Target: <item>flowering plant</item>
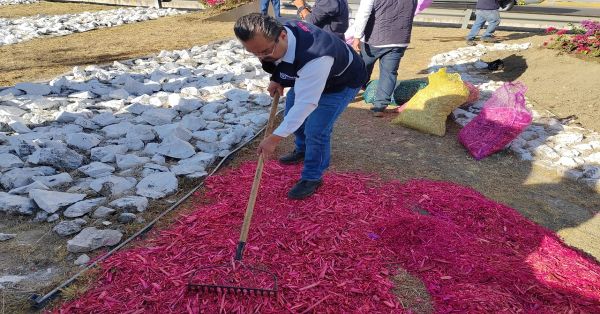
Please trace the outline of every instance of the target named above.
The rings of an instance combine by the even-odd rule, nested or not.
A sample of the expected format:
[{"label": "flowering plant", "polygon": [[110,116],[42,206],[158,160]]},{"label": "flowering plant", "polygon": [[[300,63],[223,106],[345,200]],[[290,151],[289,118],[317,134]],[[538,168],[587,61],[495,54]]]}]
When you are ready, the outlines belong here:
[{"label": "flowering plant", "polygon": [[546,33],[549,34],[556,35],[543,43],[543,46],[553,49],[557,49],[571,53],[576,53],[600,57],[600,22],[589,20],[582,21],[580,26],[578,25],[569,24],[570,29],[559,29],[552,27],[546,28]]}]

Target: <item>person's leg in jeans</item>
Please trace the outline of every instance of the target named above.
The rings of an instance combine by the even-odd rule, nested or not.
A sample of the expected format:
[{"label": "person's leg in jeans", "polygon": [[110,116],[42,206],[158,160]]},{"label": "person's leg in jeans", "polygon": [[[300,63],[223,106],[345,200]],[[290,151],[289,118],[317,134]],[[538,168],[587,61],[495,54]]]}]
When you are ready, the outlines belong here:
[{"label": "person's leg in jeans", "polygon": [[279,19],[281,17],[280,10],[280,0],[271,0],[272,2],[274,13],[275,18]]},{"label": "person's leg in jeans", "polygon": [[260,9],[262,14],[264,15],[268,15],[268,11],[269,3],[270,0],[260,0]]},{"label": "person's leg in jeans", "polygon": [[498,10],[489,10],[489,12],[486,12],[486,16],[485,16],[487,23],[487,27],[486,31],[483,35],[482,38],[492,38],[494,33],[496,29],[500,23],[501,19],[500,20],[500,15]]},{"label": "person's leg in jeans", "polygon": [[[371,75],[374,68],[374,66],[379,57],[379,49],[371,47],[371,46],[361,41],[360,46],[360,54],[364,62],[366,67],[368,80],[370,80]],[[367,86],[363,86],[364,89]]]},{"label": "person's leg in jeans", "polygon": [[467,36],[467,41],[471,41],[475,39],[479,32],[486,22],[485,14],[484,10],[476,10],[476,19],[470,31]]},{"label": "person's leg in jeans", "polygon": [[378,112],[383,112],[387,106],[391,103],[391,98],[395,89],[400,61],[404,54],[406,47],[395,47],[391,48],[382,48],[384,51],[379,59],[379,67],[380,69],[379,82],[373,103],[374,107],[372,110]]},{"label": "person's leg in jeans", "polygon": [[[305,126],[306,122],[301,125],[299,129],[294,132],[295,138],[295,151],[299,153],[306,151],[305,142]],[[288,92],[286,96],[285,116],[294,105],[295,93],[293,86]]]},{"label": "person's leg in jeans", "polygon": [[304,133],[305,134],[306,148],[304,166],[301,176],[302,180],[317,181],[321,179],[324,172],[329,167],[330,157],[330,143],[331,135],[335,121],[357,94],[360,88],[346,88],[339,92],[322,94],[317,107],[308,117],[305,122]]}]

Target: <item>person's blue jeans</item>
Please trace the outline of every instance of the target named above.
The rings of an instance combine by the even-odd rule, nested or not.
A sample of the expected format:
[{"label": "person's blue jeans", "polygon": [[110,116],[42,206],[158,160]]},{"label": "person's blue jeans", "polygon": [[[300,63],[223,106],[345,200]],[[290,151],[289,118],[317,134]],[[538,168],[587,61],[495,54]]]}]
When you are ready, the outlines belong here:
[{"label": "person's blue jeans", "polygon": [[[295,138],[295,148],[297,152],[305,152],[304,165],[301,178],[305,180],[315,181],[321,179],[330,162],[330,153],[331,149],[330,144],[331,135],[335,121],[348,105],[358,94],[359,88],[346,88],[341,91],[333,93],[323,93],[316,108],[307,118],[299,129],[294,132]],[[287,114],[294,104],[295,94],[294,87],[288,91],[286,98],[286,106],[285,113]]]},{"label": "person's blue jeans", "polygon": [[387,106],[391,103],[391,98],[395,89],[400,61],[404,54],[407,47],[399,47],[377,48],[362,42],[361,41],[360,52],[366,66],[368,76],[370,79],[376,61],[379,60],[379,66],[380,72],[378,85],[373,104],[372,111],[384,111]]},{"label": "person's blue jeans", "polygon": [[481,28],[487,23],[487,27],[486,31],[481,38],[488,38],[492,37],[501,20],[498,10],[476,10],[476,19],[471,29],[471,30],[467,36],[467,40],[473,40],[478,34]]},{"label": "person's blue jeans", "polygon": [[264,15],[268,15],[268,12],[269,2],[271,2],[273,6],[273,10],[274,12],[275,18],[279,18],[281,17],[280,12],[280,0],[260,0],[260,5],[261,13]]}]

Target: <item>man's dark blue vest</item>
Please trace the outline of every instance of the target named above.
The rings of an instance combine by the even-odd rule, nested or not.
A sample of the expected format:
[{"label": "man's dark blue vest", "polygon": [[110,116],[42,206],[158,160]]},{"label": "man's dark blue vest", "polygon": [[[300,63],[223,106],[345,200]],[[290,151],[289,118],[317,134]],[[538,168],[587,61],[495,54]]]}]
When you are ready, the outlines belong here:
[{"label": "man's dark blue vest", "polygon": [[[293,87],[296,79],[298,76],[297,72],[305,65],[312,60],[325,56],[330,56],[335,59],[325,86],[324,93],[330,93],[340,91],[347,87],[354,88],[363,86],[367,80],[367,74],[364,62],[361,57],[346,44],[334,35],[315,26],[301,21],[293,20],[284,24],[293,34],[296,39],[296,43],[295,58],[293,63],[281,62],[277,65],[271,62],[263,62],[263,69],[272,75],[271,80],[279,83],[285,87]],[[352,54],[352,60],[350,60],[349,54]]]}]

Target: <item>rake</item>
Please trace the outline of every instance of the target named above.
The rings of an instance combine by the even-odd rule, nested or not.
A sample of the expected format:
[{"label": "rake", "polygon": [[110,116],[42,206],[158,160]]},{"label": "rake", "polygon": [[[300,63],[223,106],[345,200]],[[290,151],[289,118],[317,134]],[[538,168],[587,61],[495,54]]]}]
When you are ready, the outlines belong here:
[{"label": "rake", "polygon": [[[196,270],[192,275],[187,288],[204,293],[233,294],[270,296],[274,296],[278,293],[277,277],[274,273],[265,268],[246,265],[242,261],[243,255],[248,237],[249,230],[264,166],[264,158],[262,153],[259,157],[250,195],[247,206],[234,259],[231,263],[225,265],[209,266],[202,267]],[[216,269],[222,269],[231,270],[225,273],[231,277],[240,277],[231,275],[231,273],[246,273],[256,277],[257,275],[262,274],[266,275],[272,280],[272,284],[267,287],[252,287],[229,284],[201,283],[194,280],[197,274]],[[276,91],[272,103],[265,133],[265,138],[269,136],[272,131],[280,95]],[[229,281],[234,283],[234,280]]]}]

